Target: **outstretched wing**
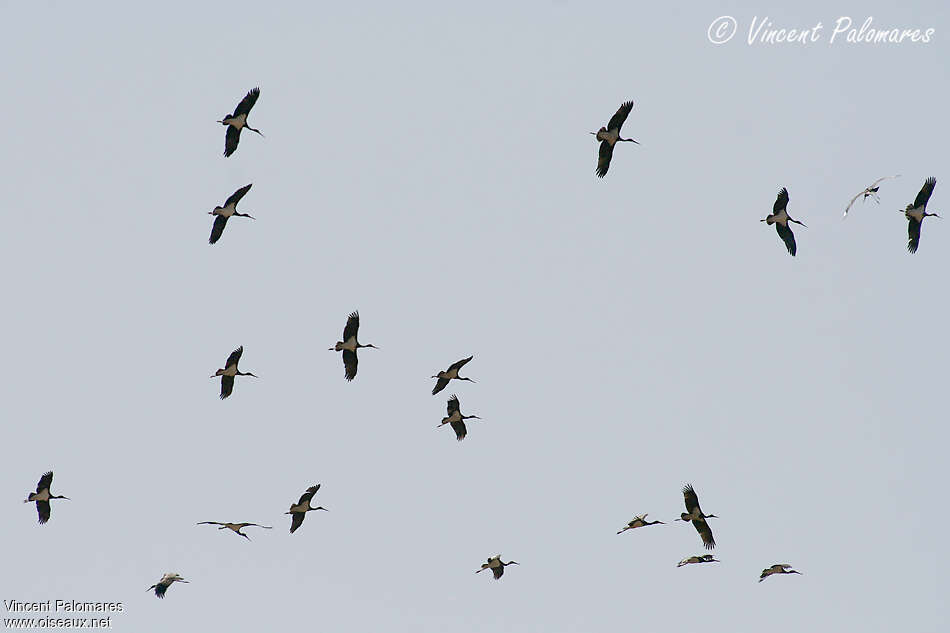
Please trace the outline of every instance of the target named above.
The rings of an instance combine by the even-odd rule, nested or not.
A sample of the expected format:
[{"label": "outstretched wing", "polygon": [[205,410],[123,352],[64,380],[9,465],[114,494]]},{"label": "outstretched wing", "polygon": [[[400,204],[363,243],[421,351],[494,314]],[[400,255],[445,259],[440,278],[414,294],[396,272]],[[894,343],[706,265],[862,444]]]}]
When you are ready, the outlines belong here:
[{"label": "outstretched wing", "polygon": [[607,174],[613,151],[613,146],[607,141],[602,141],[599,150],[599,155],[597,167],[595,172],[598,177],[603,178]]},{"label": "outstretched wing", "polygon": [[687,484],[682,491],[686,508],[688,513],[692,514],[695,508],[701,513],[702,512],[699,505],[698,497],[691,484]]},{"label": "outstretched wing", "polygon": [[797,247],[792,229],[787,224],[775,223],[776,231],[785,244],[790,255],[795,256],[797,251]]},{"label": "outstretched wing", "polygon": [[493,575],[496,580],[501,578],[504,572],[504,566],[500,565],[499,566],[491,568]]},{"label": "outstretched wing", "polygon": [[302,494],[298,502],[298,505],[310,501],[315,494],[320,488],[322,484],[317,484],[310,487]]},{"label": "outstretched wing", "polygon": [[50,505],[48,501],[35,501],[38,514],[38,522],[41,524],[46,524],[50,517],[51,509]]},{"label": "outstretched wing", "polygon": [[343,334],[343,342],[347,341],[352,337],[357,337],[359,325],[359,316],[358,311],[355,311],[349,315]]},{"label": "outstretched wing", "polygon": [[260,95],[260,91],[259,87],[256,87],[249,91],[234,110],[233,116],[236,117],[242,114],[247,115],[254,106]]},{"label": "outstretched wing", "polygon": [[209,244],[214,244],[219,240],[222,235],[228,220],[227,216],[216,215],[209,240]]},{"label": "outstretched wing", "polygon": [[169,585],[159,583],[159,584],[154,585],[154,590],[155,594],[158,598],[163,599],[167,590]]},{"label": "outstretched wing", "polygon": [[347,381],[351,381],[356,377],[358,365],[358,359],[356,351],[353,351],[344,349],[342,353],[343,360],[345,371],[345,377]]},{"label": "outstretched wing", "polygon": [[850,201],[846,207],[844,214],[845,218],[847,216],[848,212],[853,205],[856,200],[861,197],[865,195],[867,190],[865,190],[855,195]]},{"label": "outstretched wing", "polygon": [[53,475],[52,471],[48,471],[42,475],[40,479],[37,484],[36,493],[40,493],[42,490],[47,489],[51,486]]},{"label": "outstretched wing", "polygon": [[305,513],[301,512],[297,513],[292,513],[292,523],[290,529],[291,534],[295,532],[302,524],[305,517]]},{"label": "outstretched wing", "polygon": [[778,193],[776,201],[773,206],[773,213],[777,213],[781,210],[786,208],[789,200],[789,196],[786,188],[783,187]]},{"label": "outstretched wing", "polygon": [[464,365],[472,360],[474,356],[470,356],[470,357],[460,360],[456,362],[449,366],[448,371],[456,370],[460,370]]},{"label": "outstretched wing", "polygon": [[432,391],[432,395],[435,395],[445,388],[448,384],[450,380],[443,378],[439,378],[435,386]]},{"label": "outstretched wing", "polygon": [[715,543],[711,529],[705,519],[697,519],[692,521],[692,523],[698,532],[706,548],[711,549],[715,548]]},{"label": "outstretched wing", "polygon": [[907,248],[910,253],[916,253],[919,245],[921,226],[922,223],[913,218],[909,218],[908,231],[908,241]]},{"label": "outstretched wing", "polygon": [[619,132],[621,128],[628,116],[634,105],[633,101],[625,101],[608,122],[607,129],[611,130],[615,129]]},{"label": "outstretched wing", "polygon": [[460,404],[457,395],[453,394],[447,402],[447,416],[450,417],[456,412],[460,410]]},{"label": "outstretched wing", "polygon": [[227,199],[225,203],[225,207],[232,204],[236,205],[244,196],[248,192],[252,186],[252,184],[248,184],[235,192]]},{"label": "outstretched wing", "polygon": [[230,354],[226,362],[225,367],[236,366],[240,359],[243,353],[243,345]]},{"label": "outstretched wing", "polygon": [[240,138],[241,130],[229,124],[226,131],[226,141],[224,154],[225,158],[231,156],[236,150],[238,146]]},{"label": "outstretched wing", "polygon": [[234,376],[221,376],[221,384],[220,399],[225,399],[230,396],[233,390],[234,382]]},{"label": "outstretched wing", "polygon": [[936,181],[935,177],[928,177],[914,201],[914,208],[926,207],[927,204],[935,187]]},{"label": "outstretched wing", "polygon": [[458,420],[450,422],[450,424],[454,431],[456,435],[457,441],[461,441],[465,438],[467,434],[467,430],[465,425],[463,421]]}]

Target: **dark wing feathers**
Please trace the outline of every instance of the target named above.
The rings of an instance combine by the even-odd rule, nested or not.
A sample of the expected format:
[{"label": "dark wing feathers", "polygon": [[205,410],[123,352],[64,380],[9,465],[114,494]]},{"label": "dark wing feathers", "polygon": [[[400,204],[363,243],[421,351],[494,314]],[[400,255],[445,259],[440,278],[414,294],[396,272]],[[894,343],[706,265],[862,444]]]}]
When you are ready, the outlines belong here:
[{"label": "dark wing feathers", "polygon": [[692,520],[692,523],[700,535],[705,547],[708,549],[712,549],[716,546],[711,529],[708,524],[704,519]]},{"label": "dark wing feathers", "polygon": [[343,332],[343,342],[348,341],[350,337],[357,336],[359,325],[359,315],[357,311],[350,314]]},{"label": "dark wing feathers", "polygon": [[292,513],[292,522],[290,530],[291,534],[295,532],[302,524],[305,517],[305,513],[301,512],[297,513]]},{"label": "dark wing feathers", "polygon": [[48,501],[37,501],[35,502],[38,514],[38,520],[40,524],[46,524],[50,517],[50,505]]},{"label": "dark wing feathers", "polygon": [[345,371],[345,377],[347,381],[351,381],[356,377],[358,365],[358,359],[356,351],[353,351],[344,349],[342,355]]},{"label": "dark wing feathers", "polygon": [[250,189],[252,186],[252,184],[248,184],[235,192],[227,199],[224,206],[227,206],[233,203],[235,206],[239,202]]},{"label": "dark wing feathers", "polygon": [[465,425],[463,421],[459,420],[450,422],[451,426],[455,432],[457,440],[461,441],[465,438],[467,434],[467,430]]},{"label": "dark wing feathers", "polygon": [[907,248],[910,253],[916,253],[919,245],[921,226],[922,223],[913,218],[908,218],[908,241]]},{"label": "dark wing feathers", "polygon": [[233,390],[234,380],[234,376],[221,376],[221,384],[220,399],[225,399],[230,396]]},{"label": "dark wing feathers", "polygon": [[219,240],[222,235],[229,218],[225,216],[217,215],[215,218],[209,240],[209,244],[214,244]]},{"label": "dark wing feathers", "polygon": [[927,204],[935,187],[936,181],[935,177],[928,177],[914,201],[914,208],[917,208],[928,205]]},{"label": "dark wing feathers", "polygon": [[453,394],[447,402],[447,415],[450,417],[455,412],[459,411],[460,405],[457,395]]},{"label": "dark wing feathers", "polygon": [[39,493],[43,490],[50,487],[52,482],[53,476],[53,471],[48,471],[42,475],[38,482],[36,492]]},{"label": "dark wing feathers", "polygon": [[473,355],[469,357],[456,362],[449,366],[448,370],[451,371],[452,369],[459,370],[467,363],[473,359]]},{"label": "dark wing feathers", "polygon": [[607,174],[613,151],[613,146],[607,141],[602,141],[599,150],[599,155],[597,167],[595,172],[598,177],[603,178]]},{"label": "dark wing feathers", "polygon": [[685,505],[688,513],[692,513],[694,508],[699,509],[698,497],[690,483],[688,484],[682,489]]},{"label": "dark wing feathers", "polygon": [[781,210],[786,208],[789,200],[787,189],[783,187],[778,193],[776,201],[773,206],[773,213],[777,213]]},{"label": "dark wing feathers", "polygon": [[156,596],[161,599],[163,599],[167,590],[169,585],[159,583],[154,586],[155,587],[154,591]]},{"label": "dark wing feathers", "polygon": [[617,129],[619,131],[627,118],[634,105],[633,101],[625,101],[608,122],[607,129],[610,130]]},{"label": "dark wing feathers", "polygon": [[797,247],[792,229],[786,224],[784,225],[777,222],[775,223],[776,231],[785,244],[790,255],[795,256],[797,251]]},{"label": "dark wing feathers", "polygon": [[259,87],[256,87],[249,91],[234,110],[233,116],[238,116],[242,114],[248,114],[255,104],[260,95],[260,91]]},{"label": "dark wing feathers", "polygon": [[226,142],[224,154],[225,158],[231,156],[237,149],[239,142],[241,133],[241,129],[240,129],[228,124],[226,132]]},{"label": "dark wing feathers", "polygon": [[305,493],[302,494],[298,502],[298,505],[309,501],[315,494],[320,488],[321,484],[317,484],[308,488]]},{"label": "dark wing feathers", "polygon": [[496,567],[491,567],[493,575],[496,580],[501,578],[504,572],[504,566],[500,565]]},{"label": "dark wing feathers", "polygon": [[439,378],[435,386],[432,391],[432,395],[435,395],[445,388],[448,384],[450,380],[443,378]]},{"label": "dark wing feathers", "polygon": [[243,353],[243,345],[230,354],[225,364],[225,368],[229,367],[238,363]]}]

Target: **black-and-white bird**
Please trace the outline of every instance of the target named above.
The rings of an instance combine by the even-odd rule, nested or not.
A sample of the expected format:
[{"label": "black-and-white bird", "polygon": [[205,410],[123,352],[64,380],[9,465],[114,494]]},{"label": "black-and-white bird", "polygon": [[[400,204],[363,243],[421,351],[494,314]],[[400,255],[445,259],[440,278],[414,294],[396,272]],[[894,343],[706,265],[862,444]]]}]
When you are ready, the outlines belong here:
[{"label": "black-and-white bird", "polygon": [[264,526],[259,524],[243,522],[244,523],[235,523],[207,521],[205,522],[200,522],[196,525],[202,525],[207,524],[220,526],[218,530],[229,529],[250,541],[249,537],[244,533],[241,530],[246,527],[253,526],[260,527],[266,529],[272,529],[272,526]]},{"label": "black-and-white bird", "polygon": [[783,187],[778,193],[776,201],[773,206],[773,213],[760,221],[775,225],[778,234],[785,244],[790,255],[795,256],[797,251],[794,235],[788,223],[795,223],[805,227],[805,224],[797,220],[790,218],[786,209],[789,199],[787,189]]},{"label": "black-and-white bird", "polygon": [[260,96],[260,89],[256,87],[250,90],[237,106],[232,114],[224,116],[218,123],[228,126],[226,133],[226,141],[224,155],[227,157],[232,155],[236,150],[239,143],[241,131],[245,128],[257,133],[263,137],[261,132],[247,125],[247,118],[249,113]]},{"label": "black-and-white bird", "polygon": [[328,511],[323,507],[311,507],[311,500],[315,494],[320,489],[321,483],[308,488],[301,496],[297,503],[291,505],[289,511],[284,514],[292,514],[292,521],[290,529],[290,534],[298,529],[303,522],[307,512],[317,510],[321,510]]},{"label": "black-and-white bird", "polygon": [[461,441],[467,436],[467,430],[464,420],[469,419],[482,419],[475,415],[462,415],[460,411],[460,404],[457,395],[453,394],[447,402],[447,417],[443,418],[437,428],[449,423],[456,434],[457,441]]},{"label": "black-and-white bird", "polygon": [[513,561],[505,562],[501,561],[500,554],[496,554],[495,556],[487,559],[487,562],[482,564],[480,569],[475,572],[478,573],[487,569],[491,570],[495,580],[500,579],[504,573],[505,566],[512,565],[519,565],[520,563]]},{"label": "black-and-white bird", "polygon": [[215,207],[209,214],[216,216],[213,225],[209,240],[209,244],[214,244],[219,240],[222,235],[229,218],[233,216],[255,219],[249,214],[236,212],[236,206],[238,203],[251,188],[253,184],[249,184],[234,192],[227,200],[224,205]]},{"label": "black-and-white bird", "polygon": [[625,101],[609,121],[606,127],[602,127],[596,132],[591,132],[600,143],[598,162],[595,172],[601,179],[607,174],[615,144],[619,142],[633,142],[639,144],[637,140],[620,137],[620,132],[623,125],[634,105],[633,101]]},{"label": "black-and-white bird", "polygon": [[469,357],[458,361],[449,366],[447,370],[438,372],[439,373],[430,377],[438,379],[436,384],[432,391],[433,395],[437,394],[447,386],[450,380],[455,379],[473,382],[476,382],[470,378],[458,376],[459,370],[467,363],[473,359],[473,355]]},{"label": "black-and-white bird", "polygon": [[175,582],[189,583],[177,573],[170,572],[163,575],[163,576],[159,582],[149,587],[148,590],[154,590],[155,594],[158,598],[163,599],[168,588]]},{"label": "black-and-white bird", "polygon": [[703,554],[705,555],[692,556],[684,559],[677,563],[677,567],[681,567],[688,564],[694,564],[714,562],[720,562],[719,560],[714,558],[712,554]]},{"label": "black-and-white bird", "polygon": [[791,568],[791,565],[787,564],[775,564],[768,568],[767,568],[762,571],[758,582],[762,582],[767,577],[774,574],[801,574],[801,573]]},{"label": "black-and-white bird", "polygon": [[220,397],[222,400],[231,395],[233,388],[235,376],[249,376],[257,378],[257,376],[250,372],[241,372],[238,368],[238,363],[243,353],[243,345],[230,354],[223,369],[219,369],[210,378],[221,376],[221,388]]},{"label": "black-and-white bird", "polygon": [[658,521],[646,521],[647,514],[635,516],[622,530],[617,532],[618,535],[628,530],[656,524],[664,524],[664,522]]},{"label": "black-and-white bird", "polygon": [[921,227],[923,218],[929,216],[941,218],[937,213],[927,213],[926,208],[929,200],[935,187],[936,181],[935,177],[928,177],[912,204],[908,204],[906,208],[903,212],[908,220],[908,241],[907,248],[910,253],[916,253],[919,245]]},{"label": "black-and-white bird", "polygon": [[358,363],[357,350],[360,348],[371,348],[378,349],[374,344],[360,344],[358,341],[358,331],[360,323],[360,318],[358,312],[354,311],[349,316],[343,332],[343,340],[336,343],[334,347],[329,348],[330,351],[342,351],[343,362],[345,371],[345,377],[347,381],[352,381],[355,377],[357,373]]},{"label": "black-and-white bird", "polygon": [[880,203],[880,199],[877,194],[879,190],[879,184],[885,180],[899,177],[900,173],[894,176],[886,176],[876,180],[861,192],[857,194],[851,199],[844,212],[844,217],[846,217],[851,207],[857,199],[863,196],[862,201],[863,202],[870,196],[875,202]]},{"label": "black-and-white bird", "polygon": [[41,525],[47,523],[51,514],[51,508],[49,502],[52,499],[64,499],[69,500],[69,498],[64,496],[52,495],[50,489],[53,478],[53,472],[50,471],[43,474],[37,484],[36,492],[30,493],[24,503],[35,502],[38,515],[38,521]]},{"label": "black-and-white bird", "polygon": [[704,544],[707,549],[712,549],[716,546],[711,529],[705,519],[712,518],[719,518],[712,514],[704,514],[701,509],[699,504],[698,497],[691,484],[687,484],[683,489],[684,500],[687,512],[681,514],[680,520],[691,522],[701,537]]}]

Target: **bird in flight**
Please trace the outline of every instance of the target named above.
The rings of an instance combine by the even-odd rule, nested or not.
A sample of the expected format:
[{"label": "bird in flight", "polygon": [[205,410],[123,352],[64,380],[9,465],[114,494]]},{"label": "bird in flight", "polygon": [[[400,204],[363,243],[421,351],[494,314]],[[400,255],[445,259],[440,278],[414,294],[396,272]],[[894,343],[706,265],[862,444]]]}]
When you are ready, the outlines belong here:
[{"label": "bird in flight", "polygon": [[269,526],[265,526],[253,523],[249,523],[245,522],[241,523],[226,523],[210,521],[203,522],[200,522],[196,525],[204,525],[204,524],[220,526],[218,530],[229,529],[250,541],[249,537],[241,531],[244,528],[251,526],[260,527],[266,529],[273,529]]},{"label": "bird in flight", "polygon": [[233,216],[255,219],[253,216],[245,213],[240,213],[236,211],[236,206],[239,202],[250,189],[253,184],[249,184],[234,192],[227,200],[224,205],[215,207],[209,214],[216,216],[213,225],[209,240],[209,244],[214,244],[219,240],[222,235],[229,218]]},{"label": "bird in flight", "polygon": [[307,489],[301,496],[297,504],[292,504],[288,512],[284,514],[292,514],[292,521],[290,529],[291,534],[295,532],[303,523],[306,513],[310,511],[319,510],[328,511],[323,507],[311,507],[311,500],[315,494],[320,488],[321,484],[317,484]]},{"label": "bird in flight", "polygon": [[227,126],[224,156],[229,157],[235,152],[238,146],[240,138],[241,130],[245,128],[249,130],[257,133],[263,137],[261,132],[247,125],[247,118],[249,113],[260,96],[260,89],[256,87],[250,90],[237,106],[232,114],[224,116],[223,119],[217,122]]},{"label": "bird in flight", "polygon": [[500,579],[504,573],[505,566],[512,565],[517,565],[521,564],[515,561],[502,562],[499,553],[494,556],[487,559],[487,562],[482,564],[480,569],[475,572],[479,573],[489,568],[492,572],[495,580]]},{"label": "bird in flight", "polygon": [[862,201],[863,202],[870,196],[875,202],[880,203],[880,199],[877,194],[879,190],[879,184],[885,180],[899,177],[900,173],[894,176],[886,176],[876,180],[861,192],[857,194],[851,199],[844,212],[844,217],[846,217],[853,204],[858,198],[863,196]]},{"label": "bird in flight", "polygon": [[257,376],[249,372],[241,372],[238,368],[238,363],[243,353],[243,345],[230,354],[223,369],[218,369],[215,374],[211,375],[211,379],[221,375],[221,386],[220,397],[222,400],[231,395],[233,388],[235,376],[249,376],[257,378]]},{"label": "bird in flight", "polygon": [[793,233],[788,223],[797,223],[804,227],[805,224],[797,220],[790,218],[786,209],[789,199],[787,189],[783,187],[778,194],[776,201],[773,206],[773,213],[760,221],[765,222],[770,225],[774,223],[778,234],[785,244],[790,255],[795,256],[797,251],[797,247]]},{"label": "bird in flight", "polygon": [[62,499],[69,500],[69,498],[64,496],[52,495],[50,489],[53,478],[53,472],[50,471],[43,474],[37,484],[36,492],[30,493],[24,503],[35,502],[38,515],[38,523],[45,524],[50,519],[51,509],[49,502],[52,499]]},{"label": "bird in flight", "polygon": [[801,574],[801,573],[791,568],[791,565],[785,564],[775,564],[770,567],[765,569],[762,571],[758,582],[762,582],[767,577],[774,574]]},{"label": "bird in flight", "polygon": [[438,372],[439,373],[430,377],[438,379],[436,384],[432,391],[433,395],[437,394],[447,386],[450,380],[455,379],[473,382],[475,381],[467,377],[461,377],[457,374],[462,367],[473,359],[473,355],[469,357],[458,361],[449,366],[447,370]]},{"label": "bird in flight", "polygon": [[595,172],[599,178],[604,178],[609,168],[615,144],[619,142],[632,142],[639,144],[635,139],[627,139],[620,137],[620,132],[623,125],[634,105],[633,101],[625,101],[609,121],[607,125],[596,132],[591,132],[600,143],[598,162]]},{"label": "bird in flight", "polygon": [[334,347],[329,348],[330,351],[343,351],[342,355],[345,372],[345,377],[347,381],[351,381],[356,377],[358,366],[357,350],[360,348],[371,348],[378,349],[374,344],[361,344],[357,341],[360,322],[359,312],[353,311],[349,316],[343,332],[343,340],[336,343]]},{"label": "bird in flight", "polygon": [[926,212],[927,205],[935,187],[936,181],[935,177],[928,177],[917,195],[914,202],[908,205],[903,212],[908,220],[908,241],[907,248],[910,253],[916,253],[919,245],[921,227],[923,218],[930,216],[940,218],[939,214]]},{"label": "bird in flight", "polygon": [[159,598],[163,599],[168,588],[175,582],[180,582],[187,583],[189,582],[176,573],[169,572],[163,575],[159,582],[149,587],[148,590],[154,590],[155,595]]}]

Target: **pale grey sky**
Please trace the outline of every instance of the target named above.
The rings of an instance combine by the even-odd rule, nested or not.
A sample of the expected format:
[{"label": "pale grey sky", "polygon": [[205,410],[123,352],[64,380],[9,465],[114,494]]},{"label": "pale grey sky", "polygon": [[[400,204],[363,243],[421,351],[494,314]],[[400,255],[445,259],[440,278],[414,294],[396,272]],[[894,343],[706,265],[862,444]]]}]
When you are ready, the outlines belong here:
[{"label": "pale grey sky", "polygon": [[[284,630],[306,619],[306,628],[339,632],[598,631],[638,628],[644,631],[848,630],[933,632],[946,630],[948,585],[938,568],[948,509],[938,496],[947,479],[944,397],[950,307],[946,294],[950,224],[927,219],[917,255],[907,254],[904,208],[931,174],[939,179],[929,210],[949,215],[947,4],[726,2],[639,6],[635,3],[480,3],[462,9],[437,3],[272,6],[234,1],[226,4],[5,3],[0,29],[4,92],[2,257],[4,356],[0,366],[4,422],[2,599],[122,601],[115,631]],[[674,567],[679,559],[705,551],[693,527],[682,523],[614,534],[638,512],[669,522],[683,510],[681,486],[693,483],[714,528],[720,565]],[[830,29],[840,15],[885,28],[936,28],[930,44],[829,44]],[[642,143],[620,145],[603,182],[593,175],[598,147],[590,135],[628,98],[636,103],[623,131]],[[263,91],[250,119],[267,137],[245,134],[235,156],[224,159],[222,117],[257,84]],[[779,28],[826,27],[824,40],[806,45],[746,45],[749,21],[766,16]],[[362,352],[358,378],[346,384],[339,354],[328,352],[353,309],[362,315],[360,338],[382,348]],[[792,259],[765,218],[780,187],[788,187],[800,252]],[[208,246],[212,207],[249,182],[241,208],[259,219],[231,221],[219,244]],[[22,500],[49,468],[61,501],[44,527]],[[222,402],[210,374],[241,344],[243,369],[262,378],[238,380],[232,397]],[[322,511],[289,536],[286,507],[315,482]],[[438,424],[453,391],[476,420],[462,443]],[[431,374],[472,353],[465,382],[433,397]],[[861,203],[841,221],[849,197],[878,177],[898,173],[881,188],[882,204]],[[737,38],[717,47],[706,39],[709,23],[722,14],[737,18]],[[522,563],[497,582],[473,572],[495,552]],[[263,522],[249,542],[196,521]],[[145,589],[168,570],[189,578],[160,601]],[[788,561],[805,574],[756,582],[762,567]]]}]

